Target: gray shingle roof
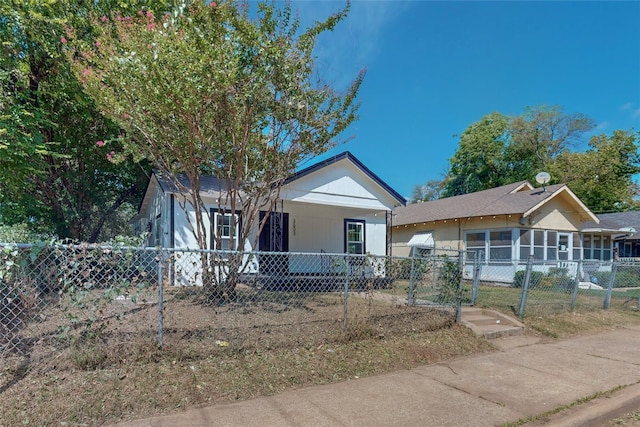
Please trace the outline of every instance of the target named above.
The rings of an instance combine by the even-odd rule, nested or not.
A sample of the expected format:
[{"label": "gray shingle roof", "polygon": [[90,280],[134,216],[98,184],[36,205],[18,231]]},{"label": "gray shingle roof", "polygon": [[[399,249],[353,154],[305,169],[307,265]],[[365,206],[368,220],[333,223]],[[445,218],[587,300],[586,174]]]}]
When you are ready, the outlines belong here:
[{"label": "gray shingle roof", "polygon": [[599,214],[600,223],[598,224],[592,221],[586,222],[583,224],[582,229],[594,228],[621,229],[631,227],[635,228],[636,233],[631,236],[628,236],[627,239],[640,239],[640,211],[633,211],[629,212],[621,212],[615,213]]},{"label": "gray shingle roof", "polygon": [[397,208],[394,212],[393,225],[403,225],[449,219],[511,214],[516,215],[524,214],[545,201],[553,197],[559,192],[568,188],[563,184],[547,186],[544,190],[540,188],[533,188],[526,180],[507,185],[473,193],[440,199],[434,201],[419,203]]},{"label": "gray shingle roof", "polygon": [[[225,191],[228,187],[228,183],[232,183],[233,181],[219,179],[209,175],[201,175],[201,185],[200,192],[207,195],[216,196],[220,194],[221,190]],[[171,180],[165,177],[160,173],[156,171],[155,174],[164,193],[171,193],[178,194],[181,192]],[[178,178],[181,185],[190,190],[192,187],[190,182],[184,174],[179,174]]]}]

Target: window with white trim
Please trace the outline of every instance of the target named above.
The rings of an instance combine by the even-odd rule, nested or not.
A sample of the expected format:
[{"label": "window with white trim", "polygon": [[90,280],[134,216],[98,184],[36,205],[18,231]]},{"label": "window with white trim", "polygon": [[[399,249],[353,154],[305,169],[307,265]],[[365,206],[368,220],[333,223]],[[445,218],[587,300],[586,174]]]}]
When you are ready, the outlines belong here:
[{"label": "window with white trim", "polygon": [[519,234],[519,259],[525,260],[532,254],[534,259],[543,260],[549,260],[553,261],[560,260],[567,260],[571,259],[576,260],[580,259],[580,250],[581,246],[580,237],[577,233],[567,232],[560,232],[553,230],[542,230],[520,229]]},{"label": "window with white trim", "polygon": [[478,259],[485,260],[484,255],[486,252],[486,232],[467,232],[465,235],[465,247],[469,257],[473,257]]},{"label": "window with white trim", "polygon": [[607,261],[612,260],[612,241],[611,236],[605,235],[585,234],[582,236],[583,244],[583,253],[584,259],[591,259]]},{"label": "window with white trim", "polygon": [[491,231],[489,234],[489,255],[488,259],[491,261],[503,261],[508,260],[509,262],[512,258],[512,252],[513,247],[512,240],[512,230],[501,230],[499,231]]},{"label": "window with white trim", "polygon": [[[238,250],[238,240],[240,224],[239,216],[230,212],[214,212],[213,215],[214,219],[213,224],[214,226],[212,248],[219,250]],[[232,228],[232,217],[235,217],[235,226]],[[234,241],[233,247],[231,247],[232,236]]]},{"label": "window with white trim", "polygon": [[365,222],[360,220],[345,220],[345,252],[349,254],[365,254]]},{"label": "window with white trim", "polygon": [[494,262],[505,261],[510,261],[513,257],[512,229],[502,230],[479,231],[469,232],[465,233],[465,247],[468,252],[477,254],[474,256],[479,256],[480,251],[484,251],[485,256],[484,259]]}]

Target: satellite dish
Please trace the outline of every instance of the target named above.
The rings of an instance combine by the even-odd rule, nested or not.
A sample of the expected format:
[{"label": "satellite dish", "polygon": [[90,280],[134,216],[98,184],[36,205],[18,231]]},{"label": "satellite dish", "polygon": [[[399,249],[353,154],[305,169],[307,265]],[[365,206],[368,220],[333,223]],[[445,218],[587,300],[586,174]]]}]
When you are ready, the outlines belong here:
[{"label": "satellite dish", "polygon": [[539,172],[536,176],[535,178],[537,183],[543,185],[549,182],[551,178],[550,174],[546,172]]}]

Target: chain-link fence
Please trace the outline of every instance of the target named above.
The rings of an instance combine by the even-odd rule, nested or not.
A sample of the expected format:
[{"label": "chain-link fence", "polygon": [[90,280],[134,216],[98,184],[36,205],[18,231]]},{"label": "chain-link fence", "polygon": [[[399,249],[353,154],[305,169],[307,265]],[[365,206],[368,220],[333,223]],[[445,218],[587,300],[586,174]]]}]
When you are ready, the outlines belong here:
[{"label": "chain-link fence", "polygon": [[250,253],[146,248],[127,248],[80,245],[0,245],[0,355],[21,354],[36,362],[73,347],[99,345],[124,355],[128,349],[151,344],[164,349],[180,347],[183,352],[212,354],[227,347],[247,351],[274,348],[317,345],[364,336],[389,336],[437,329],[451,325],[455,320],[462,282],[461,258],[457,255],[421,258],[379,257],[368,255],[254,252]]},{"label": "chain-link fence", "polygon": [[494,260],[486,263],[480,262],[481,270],[478,281],[481,285],[474,302],[484,306],[496,308],[512,312],[520,317],[547,315],[576,309],[581,310],[590,310],[607,309],[612,306],[637,309],[640,304],[640,264],[633,260],[603,261],[594,260],[566,261],[544,261],[531,258],[527,260]]}]

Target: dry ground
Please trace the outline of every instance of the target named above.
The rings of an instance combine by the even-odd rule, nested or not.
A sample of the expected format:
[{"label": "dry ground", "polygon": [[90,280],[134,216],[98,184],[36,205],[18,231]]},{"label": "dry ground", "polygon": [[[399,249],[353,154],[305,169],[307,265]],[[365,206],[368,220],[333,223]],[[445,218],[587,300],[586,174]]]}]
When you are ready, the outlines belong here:
[{"label": "dry ground", "polygon": [[[169,294],[165,312],[165,347],[159,351],[156,339],[157,306],[150,297],[142,302],[120,302],[119,308],[107,307],[101,309],[109,322],[94,334],[78,334],[75,340],[62,345],[53,338],[34,340],[42,348],[28,357],[5,357],[0,365],[0,427],[22,425],[91,426],[175,411],[183,408],[273,394],[289,389],[337,381],[417,366],[472,354],[496,350],[490,342],[476,337],[468,330],[452,322],[451,313],[402,307],[385,297],[354,297],[347,314],[348,329],[342,330],[344,309],[340,294],[296,295],[284,299],[264,292],[260,300],[242,301],[223,307],[205,306],[198,294]],[[544,318],[525,319],[529,332],[554,339],[599,331],[631,323],[640,323],[640,312],[616,309],[607,311],[565,313]],[[43,316],[43,323],[53,328],[55,313]],[[118,310],[127,310],[126,323],[116,322]]]}]

